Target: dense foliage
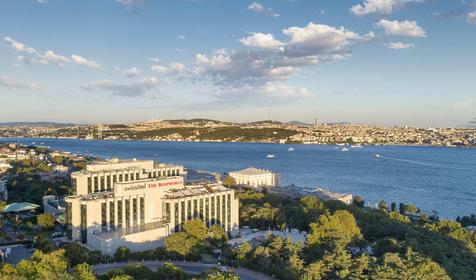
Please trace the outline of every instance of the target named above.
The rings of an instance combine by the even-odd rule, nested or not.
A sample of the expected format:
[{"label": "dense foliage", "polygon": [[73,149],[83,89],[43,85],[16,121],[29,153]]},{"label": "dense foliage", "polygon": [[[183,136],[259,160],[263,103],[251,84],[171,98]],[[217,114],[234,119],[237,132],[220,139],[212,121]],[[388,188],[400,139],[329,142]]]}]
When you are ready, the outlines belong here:
[{"label": "dense foliage", "polygon": [[476,234],[462,227],[458,221],[434,220],[414,215],[419,211],[416,206],[401,204],[402,213],[389,210],[383,201],[378,209],[363,208],[363,200],[359,199],[352,206],[335,201],[323,202],[314,197],[305,197],[293,199],[270,194],[247,191],[239,194],[241,206],[240,224],[263,229],[273,228],[294,227],[309,231],[307,242],[299,244],[277,237],[270,237],[263,243],[253,248],[247,242],[236,251],[236,257],[239,264],[285,279],[476,279]]}]

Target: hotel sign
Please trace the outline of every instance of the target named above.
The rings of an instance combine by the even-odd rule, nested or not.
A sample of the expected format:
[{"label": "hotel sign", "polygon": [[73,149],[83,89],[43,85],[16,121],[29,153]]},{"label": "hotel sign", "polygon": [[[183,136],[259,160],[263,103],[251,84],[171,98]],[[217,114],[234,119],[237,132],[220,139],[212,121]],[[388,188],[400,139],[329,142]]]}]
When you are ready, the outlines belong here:
[{"label": "hotel sign", "polygon": [[150,191],[151,192],[158,191],[164,188],[182,187],[183,183],[183,179],[174,178],[172,179],[168,179],[156,180],[145,182],[135,182],[137,183],[132,182],[125,184],[121,184],[115,188],[116,193],[114,194],[117,196],[124,196],[144,194]]},{"label": "hotel sign", "polygon": [[147,185],[149,189],[154,188],[160,187],[177,186],[182,185],[183,182],[180,180],[176,181],[172,181],[158,182],[148,183]]}]

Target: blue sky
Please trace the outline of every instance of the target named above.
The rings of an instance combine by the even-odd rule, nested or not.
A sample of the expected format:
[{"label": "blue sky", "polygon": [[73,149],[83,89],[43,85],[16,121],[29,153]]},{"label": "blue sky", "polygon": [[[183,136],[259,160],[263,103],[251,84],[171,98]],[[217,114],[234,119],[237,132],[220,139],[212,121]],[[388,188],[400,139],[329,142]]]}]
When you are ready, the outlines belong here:
[{"label": "blue sky", "polygon": [[247,121],[271,118],[282,121],[297,120],[311,122],[317,117],[324,122],[347,121],[357,123],[428,126],[460,126],[476,116],[476,0],[286,0],[264,1],[187,0],[165,1],[139,0],[88,0],[76,1],[54,0],[0,0],[0,121],[69,121],[81,123],[110,123],[143,121],[155,119],[205,117],[234,121]]}]

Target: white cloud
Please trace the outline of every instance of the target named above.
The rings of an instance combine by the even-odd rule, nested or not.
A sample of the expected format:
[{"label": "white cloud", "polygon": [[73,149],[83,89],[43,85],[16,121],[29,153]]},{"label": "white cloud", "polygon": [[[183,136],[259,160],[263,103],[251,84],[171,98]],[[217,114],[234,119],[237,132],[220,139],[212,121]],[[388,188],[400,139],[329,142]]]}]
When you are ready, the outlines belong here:
[{"label": "white cloud", "polygon": [[64,66],[63,63],[68,62],[70,62],[70,59],[62,55],[56,53],[51,50],[49,50],[45,52],[45,53],[42,57],[43,60],[47,62],[45,63],[51,62],[55,63],[59,66],[62,67]]},{"label": "white cloud", "polygon": [[174,74],[181,73],[186,70],[186,66],[184,64],[175,62],[173,63],[171,63],[168,67],[159,65],[153,65],[149,68],[153,71],[164,74]]},{"label": "white cloud", "polygon": [[137,76],[141,74],[141,70],[139,68],[135,67],[133,67],[126,69],[122,70],[122,74],[127,77],[132,78]]},{"label": "white cloud", "polygon": [[384,45],[388,48],[397,50],[404,49],[413,48],[415,45],[411,43],[393,42],[389,42],[391,43],[387,43]]},{"label": "white cloud", "polygon": [[284,45],[284,43],[280,41],[275,39],[272,34],[268,33],[269,34],[257,33],[252,33],[254,34],[246,38],[240,39],[240,42],[247,46],[258,47],[268,49],[275,49],[280,47]]},{"label": "white cloud", "polygon": [[426,32],[423,28],[418,25],[416,21],[407,21],[409,20],[401,21],[396,21],[398,20],[392,21],[381,19],[377,24],[378,27],[384,28],[387,35],[405,36],[410,37],[426,37]]},{"label": "white cloud", "polygon": [[278,96],[278,91],[283,96],[308,96],[310,91],[300,88],[291,87],[285,84],[304,67],[324,62],[333,62],[344,59],[350,56],[354,45],[372,41],[376,36],[372,32],[362,35],[341,27],[334,27],[310,22],[307,26],[299,27],[290,27],[282,30],[287,40],[278,41],[273,35],[264,33],[254,33],[250,36],[240,40],[244,45],[260,48],[256,50],[238,50],[240,51],[221,49],[210,55],[200,53],[196,55],[194,68],[190,71],[195,79],[208,81],[218,89],[220,98],[229,97],[235,100],[237,95],[249,96],[253,95],[270,96]]},{"label": "white cloud", "polygon": [[14,79],[8,76],[0,75],[0,86],[9,89],[40,89],[45,87],[39,84],[26,82],[25,82]]},{"label": "white cloud", "polygon": [[312,97],[313,95],[308,89],[301,87],[291,87],[279,82],[267,82],[263,87],[262,85],[263,93],[265,94],[273,97],[284,98],[295,98]]},{"label": "white cloud", "polygon": [[264,10],[264,6],[261,4],[256,2],[252,2],[247,8],[252,11],[257,13],[265,11]]},{"label": "white cloud", "polygon": [[87,59],[78,55],[73,54],[71,57],[72,61],[77,64],[80,65],[82,65],[91,68],[100,68],[100,65],[96,62],[91,60],[87,60]]},{"label": "white cloud", "polygon": [[37,0],[38,3],[43,4],[47,4],[48,2],[48,0]]},{"label": "white cloud", "polygon": [[81,86],[82,89],[90,91],[105,91],[111,94],[119,96],[130,97],[142,96],[153,97],[160,93],[159,90],[159,86],[161,85],[161,81],[158,78],[152,77],[150,78],[145,78],[139,81],[135,81],[131,83],[120,83],[114,82],[110,80],[102,80],[92,83]]},{"label": "white cloud", "polygon": [[186,39],[185,35],[178,35],[178,38],[181,40],[186,40]]},{"label": "white cloud", "polygon": [[143,0],[116,0],[114,1],[120,4],[125,6],[129,6],[141,4],[143,3]]},{"label": "white cloud", "polygon": [[26,46],[26,45],[15,40],[9,37],[5,37],[4,40],[10,43],[11,47],[15,49],[16,51],[29,53],[32,54],[36,53],[36,51],[34,48]]},{"label": "white cloud", "polygon": [[260,3],[256,2],[252,2],[247,8],[247,9],[256,13],[265,14],[274,17],[278,17],[281,15],[278,13],[274,12],[272,8],[266,7],[265,7]]},{"label": "white cloud", "polygon": [[467,18],[467,20],[469,23],[476,24],[476,11],[468,13]]},{"label": "white cloud", "polygon": [[354,5],[350,8],[350,12],[356,15],[360,16],[367,15],[372,13],[383,14],[390,14],[395,11],[395,10],[404,6],[408,3],[415,2],[422,2],[425,0],[366,0],[361,4]]}]

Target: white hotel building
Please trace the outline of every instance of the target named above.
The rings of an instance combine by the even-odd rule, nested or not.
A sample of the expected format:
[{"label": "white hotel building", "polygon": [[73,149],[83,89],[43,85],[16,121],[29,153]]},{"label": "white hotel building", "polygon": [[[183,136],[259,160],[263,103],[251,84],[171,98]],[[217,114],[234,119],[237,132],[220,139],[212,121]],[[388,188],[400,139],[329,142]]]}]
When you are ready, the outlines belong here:
[{"label": "white hotel building", "polygon": [[183,166],[166,164],[156,164],[151,160],[135,160],[121,161],[117,160],[98,162],[87,165],[84,170],[71,173],[74,194],[65,198],[67,207],[66,220],[70,239],[83,243],[106,254],[113,254],[118,247],[125,246],[132,251],[148,250],[164,245],[165,238],[175,231],[180,230],[183,223],[188,220],[195,218],[202,218],[208,227],[213,224],[220,224],[232,237],[238,233],[239,223],[238,209],[239,205],[238,200],[234,195],[234,191],[226,188],[221,184],[195,185],[184,185],[185,175]]},{"label": "white hotel building", "polygon": [[253,167],[249,167],[242,170],[229,172],[229,176],[235,179],[237,185],[244,185],[257,188],[262,187],[274,187],[279,185],[279,174],[273,172],[269,170],[264,169],[260,169]]}]

